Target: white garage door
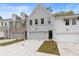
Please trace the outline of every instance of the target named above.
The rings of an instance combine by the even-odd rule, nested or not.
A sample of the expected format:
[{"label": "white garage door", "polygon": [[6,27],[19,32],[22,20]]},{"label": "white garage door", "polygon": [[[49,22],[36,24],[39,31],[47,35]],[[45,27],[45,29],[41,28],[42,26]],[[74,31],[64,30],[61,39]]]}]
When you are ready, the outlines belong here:
[{"label": "white garage door", "polygon": [[4,31],[1,31],[0,33],[0,37],[4,37]]},{"label": "white garage door", "polygon": [[56,38],[58,42],[79,42],[79,34],[64,34],[62,35],[57,35],[57,37]]},{"label": "white garage door", "polygon": [[43,39],[47,39],[48,37],[48,32],[44,32],[46,31],[42,32],[44,31],[40,32],[29,32],[29,39],[37,39],[35,40]]}]

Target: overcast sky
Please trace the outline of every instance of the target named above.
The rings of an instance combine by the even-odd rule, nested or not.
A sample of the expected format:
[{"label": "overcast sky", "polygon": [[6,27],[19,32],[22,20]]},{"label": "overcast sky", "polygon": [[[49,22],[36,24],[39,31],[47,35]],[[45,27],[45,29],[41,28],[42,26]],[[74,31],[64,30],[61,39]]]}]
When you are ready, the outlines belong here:
[{"label": "overcast sky", "polygon": [[[20,15],[21,12],[24,12],[29,15],[30,13],[31,15],[31,13],[35,8],[38,4],[34,3],[0,3],[0,16],[2,16],[2,18],[11,18],[11,16],[13,13],[19,15]],[[40,4],[44,7],[52,7],[53,11],[53,13],[56,12],[61,11],[65,11],[72,10],[76,13],[79,13],[79,4],[75,3],[74,4],[62,3],[43,3],[45,4]]]}]

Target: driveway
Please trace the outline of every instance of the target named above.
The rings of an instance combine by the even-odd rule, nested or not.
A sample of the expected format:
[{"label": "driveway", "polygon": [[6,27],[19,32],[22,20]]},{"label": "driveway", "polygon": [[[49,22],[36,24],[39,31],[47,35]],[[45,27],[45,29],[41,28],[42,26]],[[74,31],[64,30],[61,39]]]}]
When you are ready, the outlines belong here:
[{"label": "driveway", "polygon": [[[44,41],[45,40],[26,40],[21,42],[20,42],[6,46],[0,46],[0,56],[57,56],[55,55],[41,52],[39,52],[37,50]],[[65,42],[67,43],[63,42],[65,43],[61,42],[57,42],[60,54],[62,55],[60,56],[79,56],[79,43],[69,43]]]},{"label": "driveway", "polygon": [[43,42],[43,40],[26,40],[24,41],[10,45],[2,47],[1,45],[0,48],[0,56],[54,56],[54,55],[46,53],[38,52],[37,51],[37,50]]},{"label": "driveway", "polygon": [[58,42],[58,47],[61,55],[64,56],[79,56],[79,43],[77,42],[72,43],[66,42]]}]

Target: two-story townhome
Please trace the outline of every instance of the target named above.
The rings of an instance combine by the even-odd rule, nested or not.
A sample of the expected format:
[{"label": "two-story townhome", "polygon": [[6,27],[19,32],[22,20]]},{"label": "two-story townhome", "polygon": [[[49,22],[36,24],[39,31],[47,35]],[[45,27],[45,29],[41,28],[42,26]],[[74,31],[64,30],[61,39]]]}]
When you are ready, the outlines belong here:
[{"label": "two-story townhome", "polygon": [[52,39],[59,42],[78,42],[79,40],[79,14],[75,14],[67,16],[57,16],[57,17],[51,13],[45,8],[40,5],[38,5],[35,9],[29,16],[27,22],[27,39],[34,40],[32,39],[41,40],[45,40]]},{"label": "two-story townhome", "polygon": [[2,19],[1,17],[0,22],[0,37],[9,38],[9,29],[10,27],[9,20],[11,20],[11,18],[7,19]]},{"label": "two-story townhome", "polygon": [[54,16],[52,16],[52,13],[51,13],[43,7],[40,5],[38,5],[35,9],[30,15],[28,18],[27,23],[27,39],[32,39],[41,40],[39,39],[44,40],[53,39],[54,37],[54,24],[53,24],[55,20]]},{"label": "two-story townhome", "polygon": [[55,29],[55,38],[57,41],[66,42],[79,42],[79,14],[72,14],[74,15],[65,16],[61,16],[55,17],[54,27]]},{"label": "two-story townhome", "polygon": [[10,37],[16,39],[26,39],[27,35],[26,37],[26,21],[28,16],[26,14],[22,13],[21,12],[21,17],[15,14],[12,15],[13,18],[12,19],[10,22]]}]

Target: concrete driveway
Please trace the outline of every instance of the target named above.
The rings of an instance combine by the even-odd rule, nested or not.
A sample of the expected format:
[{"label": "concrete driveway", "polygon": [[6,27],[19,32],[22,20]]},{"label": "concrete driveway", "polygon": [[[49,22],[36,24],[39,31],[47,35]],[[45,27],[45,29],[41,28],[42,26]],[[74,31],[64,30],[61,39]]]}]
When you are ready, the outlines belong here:
[{"label": "concrete driveway", "polygon": [[61,56],[79,56],[79,43],[77,42],[72,43],[66,42],[58,42],[58,46]]},{"label": "concrete driveway", "polygon": [[[0,46],[0,56],[57,56],[55,55],[41,52],[37,52],[37,50],[44,41],[45,40],[26,40],[21,42],[20,42],[6,46]],[[60,56],[79,56],[79,43],[69,43],[57,42],[60,54],[62,55]]]},{"label": "concrete driveway", "polygon": [[46,53],[38,52],[37,51],[37,50],[43,42],[43,40],[26,40],[24,41],[10,45],[2,47],[1,45],[0,48],[0,56],[54,56],[54,55]]}]

